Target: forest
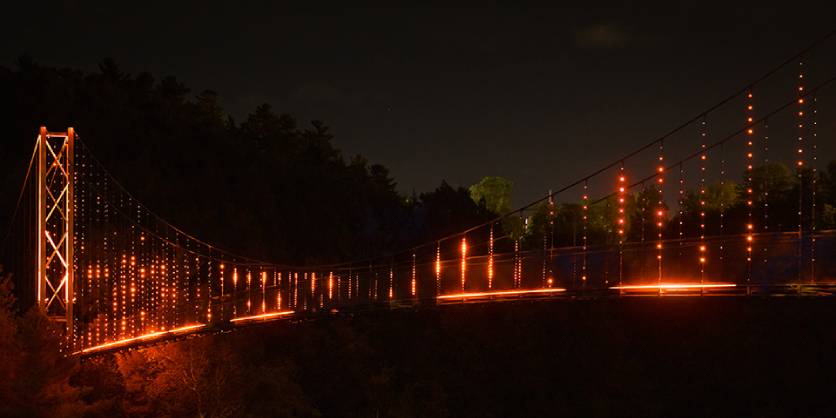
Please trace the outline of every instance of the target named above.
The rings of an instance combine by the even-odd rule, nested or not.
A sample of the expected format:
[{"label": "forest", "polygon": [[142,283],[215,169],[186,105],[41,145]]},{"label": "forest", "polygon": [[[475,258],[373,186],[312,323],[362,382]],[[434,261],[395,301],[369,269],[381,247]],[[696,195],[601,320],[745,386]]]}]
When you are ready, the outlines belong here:
[{"label": "forest", "polygon": [[[87,146],[123,186],[148,207],[185,231],[199,231],[200,238],[237,253],[293,265],[336,262],[363,258],[437,239],[512,211],[512,184],[503,178],[489,177],[474,185],[452,186],[443,181],[435,190],[404,196],[385,166],[367,161],[362,155],[345,156],[335,146],[329,128],[323,121],[302,122],[263,103],[239,123],[223,111],[218,94],[208,89],[195,94],[175,77],[156,78],[149,73],[126,74],[110,59],[103,60],[97,72],[43,66],[23,55],[16,68],[0,68],[0,115],[6,127],[5,139],[0,145],[0,224],[8,225],[38,125],[57,129],[74,126]],[[796,210],[799,185],[811,183],[813,172],[805,168],[801,182],[794,170],[778,162],[755,168],[752,183],[756,197],[755,212],[762,210],[766,198],[774,209],[769,216],[773,229],[790,230],[798,225]],[[557,202],[552,215],[545,201],[537,207],[525,232],[507,223],[505,227],[536,243],[548,216],[554,216],[556,246],[576,244],[581,201]],[[708,185],[706,205],[709,228],[716,228],[721,210],[730,230],[743,230],[743,182],[731,180]],[[817,230],[836,226],[835,161],[817,170]],[[651,186],[631,194],[627,206],[628,232],[634,240],[658,200],[658,190]],[[606,244],[612,237],[612,199],[590,207],[590,245]],[[683,202],[684,225],[694,227],[697,214],[697,191],[690,190]],[[666,233],[671,236],[679,214],[668,209]]]},{"label": "forest", "polygon": [[[645,404],[652,377],[643,376],[654,355],[623,327],[625,319],[612,316],[613,306],[517,307],[505,313],[486,307],[472,313],[454,309],[351,317],[191,339],[79,362],[60,353],[60,338],[42,313],[15,298],[14,272],[4,271],[0,260],[0,416],[30,417],[197,416],[476,416],[541,415],[553,407],[567,414],[604,415],[627,403],[643,415],[663,415],[667,406],[684,400],[673,395],[656,406]],[[511,182],[494,176],[467,187],[442,183],[433,191],[404,195],[384,165],[341,153],[327,124],[321,121],[303,122],[264,103],[239,122],[224,112],[219,95],[210,89],[195,93],[176,78],[124,73],[115,62],[106,58],[95,72],[45,66],[24,55],[13,69],[0,67],[0,119],[6,129],[0,151],[0,226],[9,224],[38,125],[58,129],[73,125],[96,156],[137,198],[170,222],[234,252],[295,264],[335,262],[373,256],[429,241],[487,221],[513,210]],[[771,225],[777,230],[796,229],[799,188],[815,179],[818,214],[804,220],[820,230],[836,228],[836,160],[816,171],[804,170],[799,178],[792,168],[776,163],[755,168],[752,184],[758,199],[769,199]],[[582,202],[557,202],[555,211],[544,202],[533,209],[526,227],[510,221],[503,226],[526,242],[539,243],[551,224],[556,246],[577,245]],[[728,227],[742,230],[745,220],[742,180],[708,185],[705,202],[710,234],[716,234],[721,212]],[[628,195],[628,239],[637,240],[658,199],[658,190],[651,187]],[[698,351],[722,352],[723,346],[702,346],[679,327],[663,329],[695,344],[666,346],[691,374],[705,364]],[[757,366],[782,350],[772,335],[758,335],[740,350],[757,350],[759,344],[777,344],[741,363],[751,374],[740,382],[774,395],[774,388],[758,386]],[[614,206],[605,201],[590,208],[590,240],[595,246],[613,243]],[[816,347],[833,347],[832,337],[815,331],[811,336],[796,335],[803,355],[820,358]],[[682,224],[695,229],[699,199],[692,189],[683,200]],[[758,313],[776,318],[776,326],[792,335],[792,322],[764,306]],[[818,331],[826,308],[818,305],[805,311]],[[586,324],[594,330],[584,342],[565,343]],[[671,210],[666,217],[666,234],[672,235],[680,215]],[[703,383],[737,390],[719,376],[704,377]],[[651,321],[650,313],[631,307],[633,317]],[[483,379],[471,388],[463,388],[469,373]],[[785,369],[788,377],[803,380],[808,372]],[[617,369],[611,381],[595,380],[611,367]],[[651,340],[662,336],[645,329],[638,333]],[[569,371],[556,375],[541,372],[566,366]],[[657,369],[655,378],[672,377]],[[405,349],[418,343],[427,350]],[[594,351],[610,343],[612,351]],[[522,379],[527,383],[518,388],[511,383]]]}]

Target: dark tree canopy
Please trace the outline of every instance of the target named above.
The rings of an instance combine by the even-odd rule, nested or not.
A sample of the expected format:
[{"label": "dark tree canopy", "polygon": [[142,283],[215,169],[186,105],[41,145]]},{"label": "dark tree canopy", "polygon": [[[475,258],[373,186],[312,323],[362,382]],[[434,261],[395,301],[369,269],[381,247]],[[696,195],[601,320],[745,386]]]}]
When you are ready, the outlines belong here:
[{"label": "dark tree canopy", "polygon": [[[378,254],[385,249],[393,250],[485,218],[483,210],[477,210],[462,190],[448,197],[452,189],[444,183],[436,192],[423,194],[418,202],[400,196],[386,166],[371,163],[359,155],[347,159],[333,144],[333,134],[323,121],[302,122],[265,104],[257,106],[245,120],[236,123],[221,107],[219,93],[208,89],[192,96],[190,89],[173,77],[156,78],[147,72],[134,75],[123,72],[113,60],[105,59],[96,72],[88,73],[72,69],[41,66],[29,57],[22,57],[17,68],[0,68],[0,118],[7,129],[0,147],[0,191],[0,222],[6,226],[38,127],[44,125],[55,131],[73,126],[89,149],[127,189],[152,210],[179,227],[207,241],[240,254],[275,262],[296,264],[339,261]],[[449,210],[456,214],[451,218],[441,212]]]}]

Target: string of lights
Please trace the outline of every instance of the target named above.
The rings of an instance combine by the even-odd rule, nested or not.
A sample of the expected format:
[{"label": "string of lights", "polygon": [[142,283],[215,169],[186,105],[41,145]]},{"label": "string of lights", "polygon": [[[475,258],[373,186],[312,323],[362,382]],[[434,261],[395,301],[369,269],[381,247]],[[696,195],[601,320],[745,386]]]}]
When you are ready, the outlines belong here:
[{"label": "string of lights", "polygon": [[705,238],[706,236],[706,191],[706,166],[708,154],[706,150],[707,144],[707,123],[704,117],[700,124],[700,146],[701,152],[699,160],[701,164],[699,168],[700,172],[698,196],[699,214],[699,257],[698,259],[700,284],[704,284],[705,278],[705,268],[708,258],[707,246]]},{"label": "string of lights", "polygon": [[488,265],[487,268],[488,288],[489,290],[493,288],[494,272],[494,224],[490,224],[489,233]]},{"label": "string of lights", "polygon": [[436,249],[435,265],[436,287],[436,295],[441,294],[441,245],[439,240]]},{"label": "string of lights", "polygon": [[683,165],[680,161],[678,165],[679,180],[678,199],[678,258],[682,260],[682,254],[684,242],[684,228],[685,206],[685,181]]},{"label": "string of lights", "polygon": [[555,280],[554,267],[555,230],[555,221],[557,213],[556,196],[550,189],[549,194],[549,241],[548,245],[549,249],[548,272],[547,286],[551,288]]},{"label": "string of lights", "polygon": [[417,294],[417,272],[416,255],[414,252],[412,255],[412,267],[411,274],[410,295],[414,298]]},{"label": "string of lights", "polygon": [[467,259],[468,247],[466,237],[462,237],[461,244],[461,291],[464,292],[466,287],[466,275]]},{"label": "string of lights", "polygon": [[657,283],[661,286],[663,275],[663,237],[665,218],[665,214],[666,208],[664,200],[664,183],[666,171],[664,165],[664,141],[660,141],[658,151],[658,165],[656,169],[658,176],[656,181],[658,189],[658,196],[656,206],[656,215],[657,241],[656,245],[657,255]]},{"label": "string of lights", "polygon": [[802,96],[804,92],[804,60],[799,60],[798,65],[797,104],[797,150],[796,172],[798,183],[798,255],[797,259],[798,265],[798,279],[800,283],[803,279],[804,261],[804,252],[803,254],[805,236],[804,235],[804,199],[805,187],[804,183],[805,155],[804,156],[805,146],[805,98]]},{"label": "string of lights", "polygon": [[582,209],[582,242],[583,244],[582,249],[583,253],[582,262],[582,273],[581,278],[582,284],[582,288],[586,288],[588,276],[588,235],[589,213],[588,179],[583,182]]},{"label": "string of lights", "polygon": [[[769,190],[771,187],[769,180],[770,176],[764,175],[761,187],[761,195],[763,216],[761,229],[765,235],[769,233]],[[769,124],[768,120],[764,120],[761,139],[762,146],[763,162],[762,166],[764,170],[770,170],[769,153]],[[763,271],[767,271],[769,255],[768,242],[765,242],[761,245],[763,258]]]},{"label": "string of lights", "polygon": [[752,260],[754,241],[753,202],[754,145],[754,115],[753,94],[751,90],[747,95],[746,108],[746,150],[745,154],[746,160],[746,179],[745,183],[746,195],[747,218],[746,231],[746,240],[745,244],[747,268],[746,275],[747,292],[750,292],[750,284],[752,280]]},{"label": "string of lights", "polygon": [[623,161],[619,169],[619,174],[617,186],[618,193],[617,196],[617,211],[616,226],[618,246],[619,287],[623,284],[623,260],[626,223],[626,212],[625,214],[627,191],[627,179],[626,177],[624,164]]},{"label": "string of lights", "polygon": [[[640,248],[644,258],[646,238],[646,210],[648,206],[647,194],[648,194],[647,184],[642,181],[639,194],[640,202],[637,202],[640,207],[639,213],[640,217]],[[640,277],[646,277],[645,267],[645,263],[640,263]]]},{"label": "string of lights", "polygon": [[817,238],[816,234],[817,230],[817,206],[818,170],[817,166],[818,150],[818,122],[817,118],[818,114],[818,98],[814,95],[812,98],[812,110],[810,136],[811,182],[810,216],[811,232],[810,265],[810,282],[816,284],[816,252]]}]

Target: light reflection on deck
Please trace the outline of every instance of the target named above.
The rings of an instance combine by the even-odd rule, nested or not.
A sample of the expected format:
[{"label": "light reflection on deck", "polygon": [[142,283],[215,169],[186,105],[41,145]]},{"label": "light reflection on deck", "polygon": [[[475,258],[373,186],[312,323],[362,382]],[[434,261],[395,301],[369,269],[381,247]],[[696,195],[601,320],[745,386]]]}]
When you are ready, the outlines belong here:
[{"label": "light reflection on deck", "polygon": [[241,317],[237,317],[230,320],[230,322],[235,323],[243,322],[260,321],[265,321],[285,316],[294,314],[295,311],[290,310],[288,311],[282,311],[266,313],[255,315]]},{"label": "light reflection on deck", "polygon": [[567,291],[563,288],[542,288],[540,289],[514,290],[481,292],[469,292],[450,294],[440,295],[435,299],[442,300],[468,299],[481,298],[501,297],[510,296],[520,296],[536,294],[553,294]]},{"label": "light reflection on deck", "polygon": [[83,349],[72,354],[90,354],[94,352],[110,349],[118,348],[130,345],[133,343],[144,342],[160,339],[167,336],[179,335],[193,332],[205,327],[205,324],[192,324],[168,330],[153,332],[135,337],[117,340],[94,346]]}]

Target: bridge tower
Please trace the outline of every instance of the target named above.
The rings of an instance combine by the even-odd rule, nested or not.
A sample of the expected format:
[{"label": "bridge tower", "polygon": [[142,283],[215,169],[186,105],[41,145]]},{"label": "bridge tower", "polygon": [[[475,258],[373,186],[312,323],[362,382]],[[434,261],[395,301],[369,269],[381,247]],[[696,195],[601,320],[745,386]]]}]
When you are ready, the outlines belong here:
[{"label": "bridge tower", "polygon": [[73,249],[74,241],[73,228],[74,206],[74,150],[75,136],[73,127],[68,128],[66,132],[48,132],[46,127],[41,127],[37,140],[38,165],[37,190],[38,211],[37,218],[37,302],[44,310],[50,319],[63,325],[70,341],[73,331],[74,273]]}]

